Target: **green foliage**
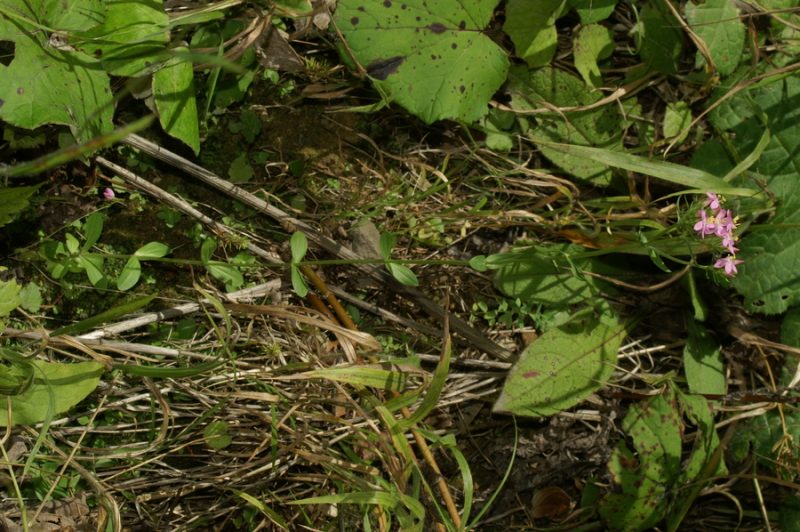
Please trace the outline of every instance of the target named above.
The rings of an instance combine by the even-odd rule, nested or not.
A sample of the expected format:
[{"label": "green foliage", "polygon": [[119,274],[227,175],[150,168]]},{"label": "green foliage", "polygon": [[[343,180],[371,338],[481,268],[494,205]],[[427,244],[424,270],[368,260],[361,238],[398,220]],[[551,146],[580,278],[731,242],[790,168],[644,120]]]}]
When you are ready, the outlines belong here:
[{"label": "green foliage", "polygon": [[575,66],[588,86],[596,87],[602,84],[602,78],[598,65],[598,61],[610,57],[614,49],[613,34],[611,30],[598,24],[591,24],[582,27],[575,36],[573,47]]},{"label": "green foliage", "polygon": [[205,442],[211,449],[220,450],[229,446],[232,442],[232,437],[229,432],[229,424],[222,420],[216,420],[207,425],[203,432]]},{"label": "green foliage", "polygon": [[494,412],[508,412],[516,415],[537,416],[549,416],[578,404],[590,394],[604,386],[613,372],[618,350],[626,333],[625,326],[621,325],[608,304],[602,304],[599,308],[585,310],[565,324],[544,333],[524,351],[509,372],[505,385],[493,408]]},{"label": "green foliage", "polygon": [[722,395],[726,394],[727,384],[723,358],[718,344],[706,328],[694,320],[690,320],[688,326],[689,336],[683,352],[683,362],[689,390],[692,394]]},{"label": "green foliage", "polygon": [[129,258],[117,279],[116,283],[119,290],[125,291],[136,285],[141,275],[141,260],[165,257],[169,252],[169,248],[165,244],[158,242],[151,242],[141,247]]},{"label": "green foliage", "polygon": [[[159,119],[162,126],[167,133],[183,142],[191,148],[195,154],[199,154],[200,146],[198,115],[195,97],[194,78],[192,62],[180,57],[174,57],[154,73],[152,85],[155,103],[159,113]],[[188,50],[177,48],[176,52]]]},{"label": "green foliage", "polygon": [[642,8],[640,18],[633,31],[639,45],[639,52],[642,59],[649,68],[665,74],[676,74],[678,65],[678,61],[682,52],[683,36],[678,23],[665,5],[661,2],[651,0]]},{"label": "green foliage", "polygon": [[[527,128],[526,134],[537,146],[546,157],[563,169],[576,177],[588,180],[597,185],[608,185],[611,179],[611,171],[608,166],[583,157],[575,157],[568,153],[552,149],[550,143],[565,143],[586,146],[594,146],[610,151],[621,149],[621,118],[614,107],[606,106],[591,110],[540,114]],[[597,101],[601,96],[591,91],[580,79],[566,72],[550,67],[530,71],[524,68],[513,67],[509,75],[509,90],[512,100],[511,105],[515,110],[524,111],[550,106],[565,107],[585,106]]]},{"label": "green foliage", "polygon": [[373,84],[391,101],[396,102],[427,123],[449,118],[467,122],[478,120],[487,113],[489,100],[505,79],[509,63],[504,51],[483,32],[491,19],[498,0],[476,0],[466,3],[455,0],[441,0],[434,5],[422,0],[367,2],[359,0],[341,0],[337,5],[335,21],[346,41],[345,52],[362,65]]},{"label": "green foliage", "polygon": [[8,224],[21,212],[25,210],[28,206],[30,197],[37,191],[40,185],[35,186],[17,187],[0,188],[0,227]]},{"label": "green foliage", "polygon": [[[9,420],[5,410],[0,414],[0,427],[11,425],[31,425],[42,422],[67,411],[88,396],[96,387],[103,370],[102,364],[92,361],[77,363],[53,363],[36,360],[30,361],[13,354],[4,348],[0,354],[5,359],[14,361],[11,365],[0,364],[0,395],[8,396],[11,407],[11,419]],[[17,385],[9,387],[9,382]]]},{"label": "green foliage", "polygon": [[616,7],[617,0],[568,0],[568,4],[574,8],[580,17],[582,24],[590,24],[599,22],[604,20],[610,16]]},{"label": "green foliage", "polygon": [[557,46],[557,32],[555,26],[556,19],[563,13],[565,5],[563,0],[509,0],[506,9],[506,18],[503,28],[514,44],[517,56],[525,60],[529,67],[534,68],[549,64],[555,53]]},{"label": "green foliage", "polygon": [[380,235],[379,246],[380,252],[387,269],[394,278],[403,285],[410,286],[418,286],[419,282],[416,276],[410,268],[391,259],[391,251],[394,247],[396,243],[396,236],[391,233],[384,233]]},{"label": "green foliage", "polygon": [[239,268],[232,264],[212,259],[213,254],[217,248],[217,241],[212,238],[206,238],[201,245],[201,260],[208,273],[216,279],[224,283],[227,292],[238,290],[244,283],[244,278]]},{"label": "green foliage", "polygon": [[13,278],[12,280],[4,281],[0,280],[0,318],[7,316],[20,304],[20,292],[21,288]]},{"label": "green foliage", "polygon": [[[690,2],[686,4],[685,11],[687,21],[694,32],[706,45],[710,56],[720,75],[726,76],[734,72],[740,62],[745,42],[745,25],[739,17],[739,9],[732,0],[707,0],[697,4]],[[696,57],[696,67],[706,66],[706,59],[699,50]]]}]

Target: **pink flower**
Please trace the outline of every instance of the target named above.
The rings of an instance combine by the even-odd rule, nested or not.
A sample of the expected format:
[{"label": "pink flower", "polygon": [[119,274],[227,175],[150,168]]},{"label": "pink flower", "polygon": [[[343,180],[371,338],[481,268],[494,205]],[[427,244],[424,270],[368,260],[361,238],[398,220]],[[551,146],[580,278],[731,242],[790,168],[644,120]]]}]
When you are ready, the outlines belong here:
[{"label": "pink flower", "polygon": [[115,198],[115,194],[113,190],[110,188],[105,188],[103,191],[103,197],[107,200],[112,200]]},{"label": "pink flower", "polygon": [[710,207],[714,213],[715,212],[720,209],[721,205],[720,199],[717,194],[708,192],[707,194],[707,199],[705,205]]},{"label": "pink flower", "polygon": [[735,247],[735,243],[737,238],[731,234],[728,234],[722,237],[722,244],[733,256],[739,249]]},{"label": "pink flower", "polygon": [[716,228],[715,219],[714,217],[708,217],[707,213],[704,208],[703,210],[698,211],[698,216],[700,219],[694,226],[694,230],[700,234],[702,239],[707,235],[713,234]]},{"label": "pink flower", "polygon": [[728,209],[720,209],[715,216],[715,224],[716,222],[715,234],[721,238],[725,238],[727,236],[731,236],[736,227],[735,221],[732,214],[732,211]]},{"label": "pink flower", "polygon": [[714,267],[724,269],[725,276],[731,277],[738,272],[737,265],[742,263],[742,260],[735,259],[735,256],[729,255],[719,259],[715,262]]}]

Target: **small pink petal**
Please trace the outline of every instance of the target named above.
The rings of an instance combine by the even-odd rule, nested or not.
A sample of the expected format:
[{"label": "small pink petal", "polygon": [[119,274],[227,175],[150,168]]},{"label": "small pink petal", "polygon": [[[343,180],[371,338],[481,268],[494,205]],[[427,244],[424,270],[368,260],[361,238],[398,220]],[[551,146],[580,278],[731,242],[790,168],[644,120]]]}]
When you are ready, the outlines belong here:
[{"label": "small pink petal", "polygon": [[107,200],[111,200],[115,198],[115,194],[113,190],[110,188],[105,188],[103,191],[103,197]]}]

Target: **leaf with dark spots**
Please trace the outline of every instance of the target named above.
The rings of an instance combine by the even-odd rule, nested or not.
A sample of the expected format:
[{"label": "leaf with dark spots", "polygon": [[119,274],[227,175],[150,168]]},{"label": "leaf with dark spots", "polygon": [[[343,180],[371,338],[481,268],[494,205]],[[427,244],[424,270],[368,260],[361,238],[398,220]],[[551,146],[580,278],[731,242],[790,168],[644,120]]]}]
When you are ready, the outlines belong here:
[{"label": "leaf with dark spots", "polygon": [[383,81],[384,81],[399,68],[401,64],[405,61],[405,57],[401,56],[396,56],[386,59],[381,59],[374,61],[367,66],[367,72],[370,77]]},{"label": "leaf with dark spots", "polygon": [[527,378],[526,379],[530,378],[534,378],[540,376],[540,372],[536,371],[528,371],[523,374],[523,378]]},{"label": "leaf with dark spots", "polygon": [[426,27],[431,31],[436,34],[440,34],[445,32],[446,31],[446,27],[442,24],[437,22],[437,23],[430,24],[430,25]]},{"label": "leaf with dark spots", "polygon": [[350,20],[351,25],[353,26],[357,26],[359,22],[359,18],[354,16]]}]

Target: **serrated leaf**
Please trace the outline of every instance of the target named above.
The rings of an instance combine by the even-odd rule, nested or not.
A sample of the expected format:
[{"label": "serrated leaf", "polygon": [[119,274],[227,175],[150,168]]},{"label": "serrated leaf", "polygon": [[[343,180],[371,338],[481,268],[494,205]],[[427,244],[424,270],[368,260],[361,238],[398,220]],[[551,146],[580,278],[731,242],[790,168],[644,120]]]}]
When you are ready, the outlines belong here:
[{"label": "serrated leaf", "polygon": [[[733,73],[741,60],[744,47],[746,30],[745,26],[739,17],[739,10],[736,6],[734,0],[706,0],[701,3],[690,2],[686,4],[685,11],[686,20],[694,32],[705,44],[719,74],[725,76]],[[701,67],[707,64],[704,55],[698,51],[696,58],[696,67]]]},{"label": "serrated leaf", "polygon": [[614,42],[612,30],[598,24],[591,24],[581,27],[575,36],[573,46],[575,66],[588,86],[598,87],[602,82],[602,78],[598,65],[598,61],[610,57],[614,49]]},{"label": "serrated leaf", "polygon": [[107,74],[101,70],[93,67],[96,62],[91,56],[78,52],[54,47],[49,43],[47,33],[38,28],[36,24],[64,25],[69,28],[95,18],[101,21],[103,13],[95,2],[71,1],[68,6],[84,10],[84,18],[78,13],[67,15],[61,2],[38,0],[5,0],[0,6],[1,10],[14,16],[0,16],[0,41],[11,41],[15,43],[13,60],[6,66],[0,64],[0,118],[10,124],[27,129],[33,129],[45,124],[60,124],[69,126],[74,136],[82,143],[112,130],[113,101]]},{"label": "serrated leaf", "polygon": [[683,35],[679,25],[675,19],[661,2],[650,1],[642,8],[640,18],[633,31],[639,44],[639,52],[646,65],[659,72],[666,74],[675,74],[682,50]]},{"label": "serrated leaf", "polygon": [[70,36],[70,44],[101,64],[104,70],[115,76],[141,76],[167,57],[164,54],[169,38],[169,18],[164,10],[162,0],[151,0],[144,2],[137,0],[106,0],[105,4],[106,8],[106,17],[102,24],[84,32],[77,32]]},{"label": "serrated leaf", "polygon": [[583,316],[575,318],[563,326],[549,330],[543,334],[525,350],[510,371],[502,391],[493,408],[494,412],[508,412],[516,415],[537,416],[550,416],[575,405],[603,386],[613,373],[618,350],[625,335],[625,326],[620,324],[606,303],[599,317],[594,316],[594,309],[584,312]]},{"label": "serrated leaf", "polygon": [[17,214],[21,212],[29,206],[29,199],[38,189],[40,185],[34,186],[0,188],[0,228],[13,220]]},{"label": "serrated leaf", "polygon": [[0,317],[8,316],[20,303],[19,293],[21,288],[14,279],[6,281],[0,280]]},{"label": "serrated leaf", "polygon": [[714,339],[711,334],[703,325],[691,320],[688,326],[689,335],[683,353],[684,370],[687,380],[689,391],[693,394],[722,395],[727,394],[724,360],[721,354],[719,344]]},{"label": "serrated leaf", "polygon": [[503,28],[514,44],[516,55],[524,60],[531,68],[543,66],[549,64],[555,53],[557,46],[557,33],[554,22],[564,9],[564,0],[509,0],[506,6],[506,19]]},{"label": "serrated leaf", "polygon": [[119,275],[116,281],[117,288],[122,291],[126,291],[136,285],[141,275],[141,264],[136,256],[131,256],[126,263],[123,269]]},{"label": "serrated leaf", "polygon": [[[588,180],[597,185],[607,185],[611,179],[611,171],[609,167],[590,158],[578,157],[550,148],[549,143],[565,143],[599,147],[611,150],[621,149],[622,144],[620,115],[614,106],[604,106],[590,111],[546,113],[536,115],[536,123],[529,126],[525,132],[535,143],[544,155],[561,168],[577,177]],[[532,71],[515,66],[509,73],[509,89],[512,108],[522,111],[552,107],[571,107],[588,105],[598,100],[600,95],[594,94],[578,77],[554,68],[546,67]]]},{"label": "serrated leaf", "polygon": [[[199,126],[195,94],[193,64],[185,58],[174,57],[162,68],[155,72],[152,86],[155,103],[158,110],[159,120],[166,133],[182,141],[194,151],[195,155],[200,152]],[[179,48],[175,51],[187,51]]]},{"label": "serrated leaf", "polygon": [[[41,289],[34,281],[27,284],[20,290],[19,295],[20,306],[28,312],[35,313],[39,311],[42,302]],[[0,301],[4,297],[0,293]],[[0,316],[2,316],[1,311]]]},{"label": "serrated leaf", "polygon": [[616,6],[617,0],[570,0],[570,4],[578,13],[583,24],[589,24],[599,22],[609,17],[613,12]]},{"label": "serrated leaf", "polygon": [[681,472],[681,440],[682,424],[671,388],[666,395],[659,395],[632,406],[623,420],[623,428],[633,442],[633,451],[622,440],[614,450],[609,465],[613,486],[600,503],[599,512],[610,529],[626,532],[649,529],[662,520],[666,513],[668,505],[667,491]]},{"label": "serrated leaf", "polygon": [[472,123],[487,113],[489,100],[505,80],[509,62],[505,52],[484,31],[492,18],[498,0],[474,0],[467,2],[456,0],[440,0],[434,4],[423,0],[364,2],[360,0],[339,0],[334,20],[347,42],[347,49],[364,68],[374,84],[392,101],[396,102],[427,123],[443,119],[454,119]]},{"label": "serrated leaf", "polygon": [[152,241],[140,247],[134,254],[134,256],[144,260],[151,258],[160,258],[166,256],[169,252],[169,248],[166,244],[156,241]]},{"label": "serrated leaf", "polygon": [[[96,387],[103,370],[103,365],[93,361],[65,364],[35,360],[31,362],[34,367],[32,384],[22,393],[10,397],[12,417],[10,421],[10,425],[33,425],[39,423],[52,416],[66,412],[87,397]],[[9,421],[5,409],[0,414],[0,427],[8,427]]]},{"label": "serrated leaf", "polygon": [[297,231],[292,234],[290,241],[292,263],[296,264],[302,261],[306,254],[308,249],[308,240],[304,233]]},{"label": "serrated leaf", "polygon": [[255,175],[252,167],[248,161],[247,153],[243,152],[232,161],[228,170],[228,176],[231,182],[236,184],[248,182]]}]

